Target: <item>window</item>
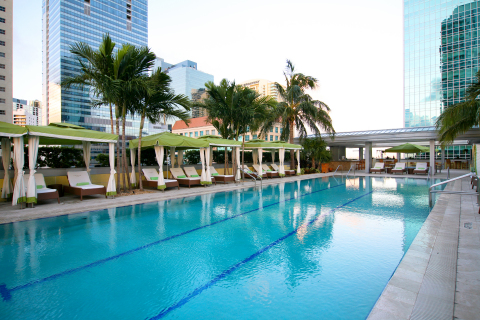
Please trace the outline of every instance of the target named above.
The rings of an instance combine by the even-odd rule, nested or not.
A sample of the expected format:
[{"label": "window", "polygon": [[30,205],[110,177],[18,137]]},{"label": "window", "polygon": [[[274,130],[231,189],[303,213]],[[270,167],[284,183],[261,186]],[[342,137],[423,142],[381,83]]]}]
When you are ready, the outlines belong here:
[{"label": "window", "polygon": [[276,136],[275,139],[275,141],[278,141],[278,136]]},{"label": "window", "polygon": [[0,11],[5,12],[5,7],[1,6],[0,7]]},{"label": "window", "polygon": [[0,92],[5,92],[5,87],[0,87]]},{"label": "window", "polygon": [[270,136],[270,141],[273,141],[273,137],[275,136],[271,135]]},{"label": "window", "polygon": [[191,138],[193,135],[193,133],[191,131],[189,135]]},{"label": "window", "polygon": [[0,30],[0,34],[4,34],[5,36],[5,30],[1,29]]},{"label": "window", "polygon": [[280,128],[280,133],[283,133],[283,128]]},{"label": "window", "polygon": [[0,64],[0,69],[5,69],[5,64]]},{"label": "window", "polygon": [[278,127],[275,127],[275,133],[278,133]]},{"label": "window", "polygon": [[5,41],[0,41],[0,45],[2,46],[5,46]]},{"label": "window", "polygon": [[6,115],[6,114],[5,110],[0,110],[0,115]]},{"label": "window", "polygon": [[0,80],[5,80],[5,76],[1,75],[0,76]]},{"label": "window", "polygon": [[253,137],[253,139],[257,139],[257,134],[254,134]]},{"label": "window", "polygon": [[210,134],[210,130],[206,130],[206,135],[209,135]]},{"label": "window", "polygon": [[179,134],[183,136],[183,133],[181,133]]},{"label": "window", "polygon": [[273,127],[270,127],[270,132],[273,132]]},{"label": "window", "polygon": [[247,126],[246,132],[250,132],[250,128],[251,127]]},{"label": "window", "polygon": [[248,135],[245,136],[245,141],[249,141],[250,140],[250,136]]},{"label": "window", "polygon": [[0,99],[0,103],[5,103],[5,99],[1,98]]},{"label": "window", "polygon": [[215,130],[212,130],[212,135],[215,135]]},{"label": "window", "polygon": [[198,137],[198,131],[195,132],[195,137]]},{"label": "window", "polygon": [[203,136],[203,131],[200,131],[200,136]]},{"label": "window", "polygon": [[5,23],[5,19],[4,18],[0,18],[0,23]]},{"label": "window", "polygon": [[5,53],[4,52],[0,52],[0,57],[5,57]]}]

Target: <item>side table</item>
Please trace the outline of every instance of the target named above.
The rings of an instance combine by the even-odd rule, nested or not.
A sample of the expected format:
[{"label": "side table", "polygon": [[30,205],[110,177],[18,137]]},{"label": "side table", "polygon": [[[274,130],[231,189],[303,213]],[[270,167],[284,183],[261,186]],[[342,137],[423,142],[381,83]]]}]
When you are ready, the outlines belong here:
[{"label": "side table", "polygon": [[60,197],[63,197],[64,195],[63,189],[63,185],[61,184],[50,184],[52,185],[48,185],[47,187],[52,189],[56,189],[57,190]]}]

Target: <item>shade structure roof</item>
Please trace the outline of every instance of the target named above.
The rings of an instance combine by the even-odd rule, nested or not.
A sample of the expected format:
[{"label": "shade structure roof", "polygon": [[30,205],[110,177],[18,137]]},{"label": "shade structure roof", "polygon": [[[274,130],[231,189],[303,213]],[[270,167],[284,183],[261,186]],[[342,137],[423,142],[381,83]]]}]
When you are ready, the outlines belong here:
[{"label": "shade structure roof", "polygon": [[283,148],[288,149],[299,149],[303,148],[299,145],[290,144],[282,141],[272,142],[268,142],[264,140],[260,139],[255,139],[249,141],[245,143],[245,148],[250,149],[255,149],[259,148],[266,149],[279,149]]},{"label": "shade structure roof", "polygon": [[22,136],[26,134],[28,130],[24,127],[5,122],[0,122],[0,137],[7,137],[9,138],[14,137],[18,137]]},{"label": "shade structure roof", "polygon": [[408,143],[406,143],[401,145],[384,150],[384,152],[397,153],[413,153],[430,152],[430,149],[427,147],[417,145]]},{"label": "shade structure roof", "polygon": [[211,145],[209,146],[228,147],[238,147],[242,145],[241,141],[230,140],[228,139],[224,139],[218,136],[210,135],[206,135],[198,138],[198,140],[202,140],[206,141]]},{"label": "shade structure roof", "polygon": [[40,137],[39,145],[69,145],[82,144],[82,141],[85,141],[99,143],[116,143],[118,139],[118,135],[102,132],[87,129],[76,125],[65,123],[52,123],[47,126],[32,126],[28,125],[24,128],[28,131],[29,135]]},{"label": "shade structure roof", "polygon": [[[208,141],[188,137],[168,132],[163,132],[161,133],[142,137],[141,148],[157,146],[174,147],[181,149],[194,149],[210,147]],[[129,146],[131,148],[138,148],[139,139],[135,139],[130,141]]]}]

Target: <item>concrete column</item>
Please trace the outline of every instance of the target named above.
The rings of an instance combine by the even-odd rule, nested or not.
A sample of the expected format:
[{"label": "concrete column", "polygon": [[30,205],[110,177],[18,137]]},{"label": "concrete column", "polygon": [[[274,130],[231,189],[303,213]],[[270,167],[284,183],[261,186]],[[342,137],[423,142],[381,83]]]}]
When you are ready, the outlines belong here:
[{"label": "concrete column", "polygon": [[430,166],[432,171],[431,172],[433,176],[435,173],[435,140],[430,140]]},{"label": "concrete column", "polygon": [[397,153],[397,161],[400,162],[401,158],[401,153]]},{"label": "concrete column", "polygon": [[369,173],[369,171],[372,166],[372,143],[370,142],[366,142],[365,145],[365,172],[368,173]]},{"label": "concrete column", "polygon": [[364,158],[364,153],[363,155],[364,149],[365,148],[361,147],[359,149],[359,160],[363,160]]},{"label": "concrete column", "polygon": [[441,147],[441,161],[442,169],[445,169],[445,148],[443,147]]}]

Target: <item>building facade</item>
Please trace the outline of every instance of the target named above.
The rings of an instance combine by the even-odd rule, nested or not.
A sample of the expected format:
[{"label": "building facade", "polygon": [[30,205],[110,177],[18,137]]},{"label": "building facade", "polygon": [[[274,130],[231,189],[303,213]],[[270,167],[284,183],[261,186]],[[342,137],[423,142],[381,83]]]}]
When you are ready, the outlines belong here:
[{"label": "building facade", "polygon": [[13,98],[13,123],[15,124],[24,125],[24,123],[28,125],[35,125],[37,126],[41,125],[42,117],[42,113],[41,102],[38,100],[31,100],[29,101],[22,99]]},{"label": "building facade", "polygon": [[[128,43],[137,46],[148,46],[148,0],[58,0],[43,0],[43,124],[47,125],[53,122],[66,122],[82,126],[96,131],[111,132],[109,106],[92,107],[90,88],[80,88],[62,89],[59,84],[67,77],[80,74],[80,68],[76,58],[70,52],[70,46],[77,42],[85,42],[94,49],[98,48],[104,35],[108,33],[116,44],[116,49],[120,48],[122,44]],[[140,117],[129,117],[126,123],[126,130],[127,140],[138,136]],[[146,120],[143,134],[148,136],[150,126]]]},{"label": "building facade", "polygon": [[475,74],[479,69],[480,50],[479,3],[475,1],[471,2],[462,1],[404,0],[404,127],[410,127],[429,126],[434,125],[437,118],[445,108],[463,100],[465,96],[465,91],[469,84],[473,82]]},{"label": "building facade", "polygon": [[[208,95],[205,88],[201,88],[199,89],[192,89],[191,96],[192,94],[192,102],[201,102],[206,99]],[[207,113],[206,109],[197,107],[192,107],[192,118],[196,118],[203,117],[207,116]]]},{"label": "building facade", "polygon": [[0,121],[11,123],[13,122],[12,108],[13,92],[13,11],[13,0],[0,0]]},{"label": "building facade", "polygon": [[263,96],[271,96],[277,100],[278,101],[280,101],[280,97],[279,97],[277,89],[274,82],[264,79],[252,79],[254,80],[250,80],[243,82],[237,84],[247,87],[256,91],[262,95]]},{"label": "building facade", "polygon": [[172,133],[178,134],[194,138],[197,138],[206,135],[219,135],[217,131],[214,126],[209,123],[206,116],[202,117],[192,118],[188,126],[184,122],[180,120],[176,121],[175,122],[172,128]]}]

